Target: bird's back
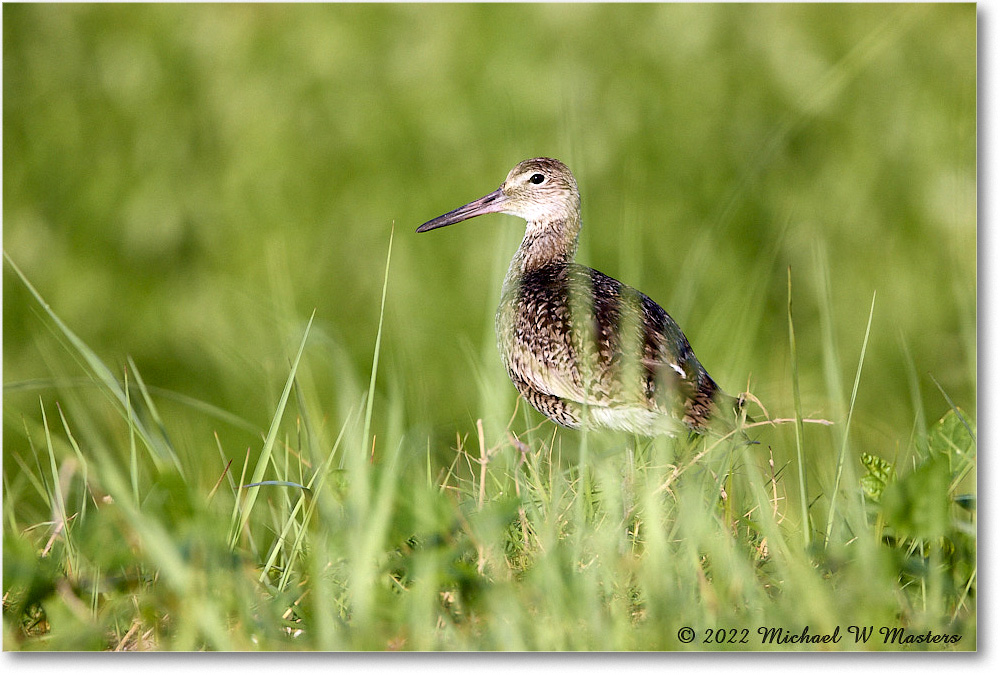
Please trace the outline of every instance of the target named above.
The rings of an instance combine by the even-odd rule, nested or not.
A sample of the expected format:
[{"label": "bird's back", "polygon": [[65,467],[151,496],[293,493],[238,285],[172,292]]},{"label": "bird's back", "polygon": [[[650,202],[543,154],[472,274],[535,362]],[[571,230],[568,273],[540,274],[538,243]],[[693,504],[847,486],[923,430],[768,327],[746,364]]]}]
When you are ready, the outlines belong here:
[{"label": "bird's back", "polygon": [[496,317],[499,348],[512,380],[523,395],[546,415],[567,426],[578,427],[586,422],[648,435],[679,432],[684,426],[698,431],[715,411],[721,391],[699,362],[676,322],[651,298],[598,271],[573,263],[555,262],[524,273],[505,288]]}]

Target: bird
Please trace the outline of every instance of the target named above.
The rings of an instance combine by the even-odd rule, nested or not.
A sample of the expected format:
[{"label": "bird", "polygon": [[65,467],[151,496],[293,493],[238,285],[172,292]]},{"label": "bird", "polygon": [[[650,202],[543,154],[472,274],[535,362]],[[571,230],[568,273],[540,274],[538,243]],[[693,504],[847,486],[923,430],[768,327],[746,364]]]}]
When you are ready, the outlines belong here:
[{"label": "bird", "polygon": [[505,274],[495,321],[498,349],[511,381],[524,399],[551,421],[568,428],[608,428],[648,437],[706,433],[715,420],[725,420],[730,431],[743,408],[743,399],[725,394],[698,360],[687,338],[672,317],[650,297],[607,275],[575,262],[581,226],[581,199],[576,180],[567,166],[554,158],[538,157],[517,163],[497,190],[420,225],[415,232],[423,233],[486,214],[503,213],[526,220],[525,234]]}]

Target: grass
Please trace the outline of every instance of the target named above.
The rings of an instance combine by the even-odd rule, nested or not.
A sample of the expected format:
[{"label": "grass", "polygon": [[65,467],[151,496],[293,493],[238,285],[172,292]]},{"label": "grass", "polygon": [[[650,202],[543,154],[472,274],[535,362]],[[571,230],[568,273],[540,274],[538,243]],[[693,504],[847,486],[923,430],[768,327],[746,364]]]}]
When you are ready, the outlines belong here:
[{"label": "grass", "polygon": [[[976,17],[975,6],[250,6],[4,6],[3,639],[6,650],[598,650],[968,650],[977,648]],[[722,388],[754,394],[752,443],[637,438],[558,429],[517,399],[496,354],[493,317],[497,293],[522,225],[500,215],[419,237],[415,225],[495,187],[513,163],[537,154],[559,157],[574,169],[584,200],[580,260],[641,289],[671,311]],[[758,629],[800,634],[840,633],[837,643],[765,642]],[[959,642],[884,642],[896,627],[911,635],[956,635]],[[851,626],[873,631],[859,643]]]},{"label": "grass", "polygon": [[[255,467],[221,464],[215,485],[201,484],[152,449],[170,446],[170,428],[139,422],[155,418],[151,395],[136,374],[118,382],[37,294],[36,299],[94,384],[117,415],[94,420],[91,405],[77,407],[79,391],[68,391],[76,415],[59,412],[63,435],[53,434],[42,402],[40,431],[26,430],[33,451],[12,485],[5,475],[5,646],[9,649],[194,649],[639,650],[815,648],[780,643],[782,635],[842,633],[841,649],[975,648],[975,504],[962,494],[975,467],[975,441],[969,422],[956,408],[933,427],[911,471],[882,466],[881,483],[849,480],[830,496],[823,545],[809,545],[819,501],[801,500],[801,520],[790,507],[784,466],[776,466],[770,446],[723,439],[645,440],[516,424],[486,430],[480,418],[474,435],[456,437],[451,464],[434,469],[427,437],[404,428],[400,401],[388,398],[384,425],[370,423],[379,341],[377,334],[369,389],[334,429],[318,428],[307,411],[314,405],[296,384],[312,321],[307,324]],[[886,645],[881,634],[861,643],[843,634],[852,625],[956,636],[955,645]],[[52,516],[19,523],[31,492]],[[693,643],[679,640],[683,627],[696,629]],[[83,452],[73,428],[89,429]],[[843,458],[830,454],[839,483]],[[22,284],[31,285],[8,257]]]}]

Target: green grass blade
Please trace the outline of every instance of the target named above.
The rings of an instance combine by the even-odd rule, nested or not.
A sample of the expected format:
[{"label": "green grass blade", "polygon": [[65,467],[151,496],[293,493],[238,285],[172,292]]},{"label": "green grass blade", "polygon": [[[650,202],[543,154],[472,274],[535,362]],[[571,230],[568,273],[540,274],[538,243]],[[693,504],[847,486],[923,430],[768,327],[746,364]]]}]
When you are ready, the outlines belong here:
[{"label": "green grass blade", "polygon": [[371,422],[374,402],[374,396],[382,336],[384,313],[394,231],[394,224],[390,231],[390,235],[381,296],[379,319],[376,336],[372,366],[366,403],[363,433],[363,444],[361,450],[363,454],[369,452]]},{"label": "green grass blade", "polygon": [[[270,461],[282,417],[294,382],[295,377],[315,315],[314,311],[307,324],[297,353],[292,365],[276,410],[260,456],[256,466],[250,483],[260,483]],[[234,521],[230,537],[230,547],[234,549],[250,516],[260,488],[251,486],[247,491],[247,498],[237,523]],[[237,503],[240,498],[237,494]]]},{"label": "green grass blade", "polygon": [[61,406],[57,402],[57,407],[64,430],[78,460],[80,464],[82,475],[81,477],[84,488],[81,495],[79,517],[80,521],[84,520],[87,512],[88,490],[89,486],[88,479],[89,470],[88,472],[89,463],[83,453],[74,435],[62,410]]},{"label": "green grass blade", "polygon": [[130,393],[128,383],[128,372],[126,369],[124,381],[124,388],[126,399],[126,409],[129,425],[129,458],[130,478],[134,502],[137,506],[140,504],[139,487],[139,479],[138,456],[135,439],[135,429],[133,413],[133,409],[131,405]]},{"label": "green grass blade", "polygon": [[795,423],[796,452],[799,476],[799,486],[802,514],[802,523],[805,545],[809,546],[811,542],[811,529],[808,512],[809,502],[806,487],[806,471],[803,448],[803,428],[798,370],[797,353],[792,311],[792,287],[791,268],[788,267],[788,299],[787,310],[793,392]]},{"label": "green grass blade", "polygon": [[825,541],[828,546],[831,535],[836,511],[836,501],[839,493],[848,445],[849,433],[864,361],[868,345],[876,297],[876,293],[873,292],[873,296],[860,355],[854,381],[844,429],[842,433],[842,440],[838,460],[835,480],[828,515]]},{"label": "green grass blade", "polygon": [[175,452],[168,435],[166,427],[144,381],[132,357],[128,355],[127,362],[130,370],[135,379],[137,385],[143,400],[153,421],[156,425],[162,439],[165,444],[169,447],[171,452]]},{"label": "green grass blade", "polygon": [[69,534],[68,522],[65,504],[65,497],[63,493],[53,444],[43,403],[40,398],[39,403],[41,408],[42,422],[44,429],[51,480],[52,481],[50,502],[52,509],[52,524],[56,531],[61,531],[66,548],[65,556],[72,557],[72,544]]},{"label": "green grass blade", "polygon": [[836,326],[832,295],[828,252],[823,240],[817,240],[814,249],[814,258],[816,270],[816,282],[820,296],[818,304],[823,341],[823,362],[827,396],[832,407],[831,415],[835,420],[845,418],[844,403],[844,390],[841,375],[841,366],[835,331]]},{"label": "green grass blade", "polygon": [[898,330],[897,335],[906,368],[908,387],[910,392],[911,402],[914,413],[917,447],[926,449],[928,429],[923,398],[921,394],[918,374],[915,362],[905,335],[902,330]]}]

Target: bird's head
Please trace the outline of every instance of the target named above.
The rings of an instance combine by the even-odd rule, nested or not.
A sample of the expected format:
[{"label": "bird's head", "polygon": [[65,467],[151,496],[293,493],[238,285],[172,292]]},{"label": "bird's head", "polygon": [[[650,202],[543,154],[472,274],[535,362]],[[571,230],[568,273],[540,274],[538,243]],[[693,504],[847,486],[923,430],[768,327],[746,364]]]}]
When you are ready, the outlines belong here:
[{"label": "bird's head", "polygon": [[556,223],[579,218],[580,200],[577,184],[568,167],[558,160],[547,158],[535,158],[521,162],[512,169],[503,183],[497,190],[452,211],[425,223],[418,228],[416,232],[424,232],[449,225],[488,213],[505,213],[523,218],[530,224]]}]

